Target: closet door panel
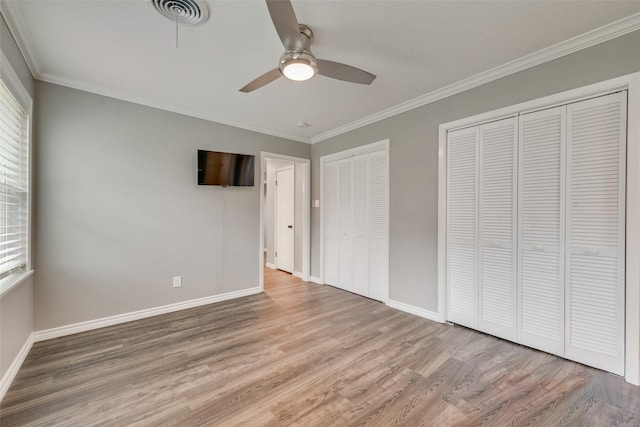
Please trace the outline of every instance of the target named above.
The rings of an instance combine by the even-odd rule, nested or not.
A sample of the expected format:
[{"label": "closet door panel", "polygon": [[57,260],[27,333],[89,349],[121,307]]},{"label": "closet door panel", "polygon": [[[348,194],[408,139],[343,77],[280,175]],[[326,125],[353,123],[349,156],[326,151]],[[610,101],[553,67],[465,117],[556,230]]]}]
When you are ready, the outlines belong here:
[{"label": "closet door panel", "polygon": [[478,164],[478,127],[454,131],[448,133],[447,154],[447,287],[448,294],[447,317],[448,321],[478,329],[478,246],[477,237],[478,221],[478,184],[477,180]]},{"label": "closet door panel", "polygon": [[564,177],[566,127],[566,106],[520,115],[519,134],[518,197],[518,298],[519,323],[518,328],[519,341],[528,346],[552,353],[562,355],[564,351],[564,215],[565,182]]},{"label": "closet door panel", "polygon": [[517,119],[514,117],[479,126],[480,157],[479,166],[479,242],[480,246],[479,257],[479,330],[510,340],[516,340],[516,255],[515,251],[516,229],[516,210]]},{"label": "closet door panel", "polygon": [[626,92],[609,95],[568,105],[567,172],[567,216],[566,357],[613,373],[624,374],[624,244],[626,116]]},{"label": "closet door panel", "polygon": [[354,245],[353,228],[354,220],[353,197],[353,161],[350,159],[338,162],[339,174],[339,229],[340,233],[339,266],[339,275],[338,286],[346,290],[353,291],[354,263]]},{"label": "closet door panel", "polygon": [[324,226],[325,230],[324,261],[324,282],[337,287],[339,280],[339,251],[341,234],[339,224],[339,172],[338,163],[333,162],[325,165],[324,189],[325,197],[325,221]]},{"label": "closet door panel", "polygon": [[368,201],[369,197],[368,190],[369,176],[368,163],[369,165],[368,155],[361,155],[353,158],[353,202],[354,206],[353,227],[354,262],[353,263],[353,292],[369,297],[369,212]]},{"label": "closet door panel", "polygon": [[388,300],[388,258],[388,232],[389,213],[388,190],[388,154],[386,150],[370,154],[368,160],[369,179],[368,200],[369,210],[369,251],[370,297],[377,300],[384,301]]}]

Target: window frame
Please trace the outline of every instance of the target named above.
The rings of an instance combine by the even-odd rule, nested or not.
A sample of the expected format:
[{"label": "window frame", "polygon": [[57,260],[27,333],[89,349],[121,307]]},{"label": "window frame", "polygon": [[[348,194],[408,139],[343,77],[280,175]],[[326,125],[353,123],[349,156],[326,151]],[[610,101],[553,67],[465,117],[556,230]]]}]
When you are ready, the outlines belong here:
[{"label": "window frame", "polygon": [[27,177],[28,181],[26,202],[27,220],[26,257],[26,263],[25,268],[15,271],[0,279],[0,297],[8,292],[22,283],[33,274],[32,261],[32,222],[33,178],[32,158],[33,112],[33,99],[16,73],[4,53],[0,49],[0,78],[27,114],[27,120],[26,127],[28,130],[27,142],[28,146],[28,166]]}]

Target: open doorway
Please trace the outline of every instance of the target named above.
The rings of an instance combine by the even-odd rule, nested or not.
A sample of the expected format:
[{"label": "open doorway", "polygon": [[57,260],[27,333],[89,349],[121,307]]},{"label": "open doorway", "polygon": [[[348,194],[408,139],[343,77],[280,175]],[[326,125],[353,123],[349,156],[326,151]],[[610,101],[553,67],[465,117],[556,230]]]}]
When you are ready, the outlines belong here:
[{"label": "open doorway", "polygon": [[260,235],[261,290],[264,290],[265,281],[284,281],[290,283],[308,281],[310,272],[310,160],[277,154],[262,152],[261,157],[261,197],[260,210],[261,214]]}]

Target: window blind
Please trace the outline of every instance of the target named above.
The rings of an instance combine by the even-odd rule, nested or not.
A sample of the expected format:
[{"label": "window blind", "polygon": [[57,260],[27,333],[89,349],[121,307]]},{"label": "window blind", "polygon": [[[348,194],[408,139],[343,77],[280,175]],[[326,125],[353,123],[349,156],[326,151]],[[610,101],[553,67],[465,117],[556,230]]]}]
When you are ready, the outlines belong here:
[{"label": "window blind", "polygon": [[28,247],[28,216],[29,164],[28,113],[15,98],[4,82],[0,79],[0,279],[25,266],[27,261]]}]

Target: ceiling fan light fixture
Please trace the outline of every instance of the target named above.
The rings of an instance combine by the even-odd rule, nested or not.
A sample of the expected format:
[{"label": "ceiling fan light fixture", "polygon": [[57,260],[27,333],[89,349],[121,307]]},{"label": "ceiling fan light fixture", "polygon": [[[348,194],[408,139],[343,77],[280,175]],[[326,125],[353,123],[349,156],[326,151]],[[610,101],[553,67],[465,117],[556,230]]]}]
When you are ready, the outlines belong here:
[{"label": "ceiling fan light fixture", "polygon": [[305,52],[287,52],[281,59],[279,68],[283,76],[294,81],[302,81],[309,80],[317,74],[317,62],[313,56]]}]

